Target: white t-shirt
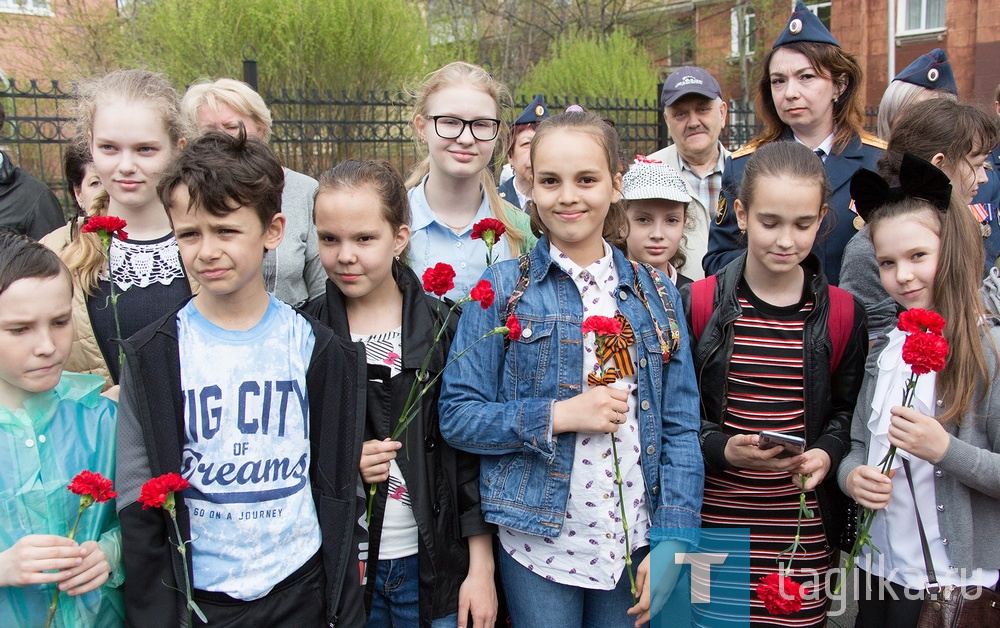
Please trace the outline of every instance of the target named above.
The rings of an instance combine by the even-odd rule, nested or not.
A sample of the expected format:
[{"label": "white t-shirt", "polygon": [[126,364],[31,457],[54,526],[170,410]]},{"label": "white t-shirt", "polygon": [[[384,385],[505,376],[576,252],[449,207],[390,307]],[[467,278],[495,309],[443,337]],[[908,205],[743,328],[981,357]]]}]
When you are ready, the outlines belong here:
[{"label": "white t-shirt", "polygon": [[247,601],[260,598],[311,558],[320,548],[321,536],[309,481],[310,450],[308,412],[305,378],[315,339],[310,323],[274,297],[260,322],[248,331],[233,331],[216,326],[201,315],[191,300],[178,314],[178,338],[185,417],[182,474],[192,485],[185,493],[193,542],[193,579],[195,588],[223,593]]},{"label": "white t-shirt", "polygon": [[[418,529],[414,516],[405,478],[397,462],[393,459],[390,463],[389,476],[387,483],[388,491],[379,544],[379,560],[389,560],[403,558],[417,554],[418,550]],[[385,366],[389,368],[391,378],[400,374],[401,356],[401,327],[390,332],[371,335],[352,334],[352,340],[364,343],[368,364]]]}]

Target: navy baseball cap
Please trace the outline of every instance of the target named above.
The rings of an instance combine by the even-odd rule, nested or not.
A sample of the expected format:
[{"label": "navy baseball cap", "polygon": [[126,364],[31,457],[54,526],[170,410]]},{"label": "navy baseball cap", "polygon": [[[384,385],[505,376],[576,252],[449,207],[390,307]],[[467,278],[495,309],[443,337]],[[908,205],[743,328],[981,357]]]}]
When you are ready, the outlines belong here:
[{"label": "navy baseball cap", "polygon": [[796,5],[785,28],[774,43],[773,48],[796,42],[807,42],[826,43],[839,47],[841,46],[818,17],[806,7],[804,3],[800,0]]},{"label": "navy baseball cap", "polygon": [[717,80],[708,72],[702,68],[691,66],[686,66],[680,68],[669,75],[664,83],[661,96],[663,106],[670,106],[680,98],[689,94],[698,94],[710,99],[721,98],[721,89]]},{"label": "navy baseball cap", "polygon": [[947,92],[957,96],[958,91],[951,63],[948,59],[945,51],[940,48],[936,48],[930,52],[920,56],[899,73],[893,80],[907,82],[931,90]]}]

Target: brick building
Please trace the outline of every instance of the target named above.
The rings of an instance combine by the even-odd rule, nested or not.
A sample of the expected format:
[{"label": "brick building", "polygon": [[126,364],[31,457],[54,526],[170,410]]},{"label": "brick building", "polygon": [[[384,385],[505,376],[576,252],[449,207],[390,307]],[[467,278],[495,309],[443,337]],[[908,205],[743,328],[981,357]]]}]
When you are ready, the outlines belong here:
[{"label": "brick building", "polygon": [[[856,54],[865,72],[867,105],[877,105],[891,77],[921,54],[937,47],[945,48],[953,65],[962,100],[984,103],[992,102],[993,92],[1000,80],[1000,3],[996,0],[835,0],[820,2],[806,0],[806,4],[824,21],[844,48]],[[666,71],[686,62],[704,67],[717,76],[722,84],[725,98],[738,99],[742,94],[741,85],[753,86],[756,63],[760,61],[784,26],[794,4],[793,0],[667,0],[666,7],[681,28],[691,28],[694,34],[694,44],[681,54],[668,54]],[[744,38],[740,47],[739,24],[742,13]],[[890,72],[890,51],[894,57]],[[740,52],[747,56],[741,64]],[[895,17],[890,24],[890,10]]]}]

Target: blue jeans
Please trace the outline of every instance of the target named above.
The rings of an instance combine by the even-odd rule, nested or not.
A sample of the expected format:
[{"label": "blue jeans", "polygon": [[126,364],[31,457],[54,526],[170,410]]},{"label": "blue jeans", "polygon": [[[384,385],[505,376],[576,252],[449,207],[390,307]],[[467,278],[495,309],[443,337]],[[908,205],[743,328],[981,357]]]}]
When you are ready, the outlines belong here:
[{"label": "blue jeans", "polygon": [[[411,628],[419,626],[419,573],[417,554],[404,558],[378,561],[371,612],[368,619],[367,628]],[[433,620],[431,628],[457,628],[457,613],[445,617]]]},{"label": "blue jeans", "polygon": [[[628,575],[623,572],[615,590],[597,590],[556,583],[534,573],[526,568],[501,549],[499,561],[499,567],[512,623],[517,628],[633,628],[636,617],[625,612],[633,606]],[[633,552],[633,570],[637,569],[649,550],[648,545]]]}]

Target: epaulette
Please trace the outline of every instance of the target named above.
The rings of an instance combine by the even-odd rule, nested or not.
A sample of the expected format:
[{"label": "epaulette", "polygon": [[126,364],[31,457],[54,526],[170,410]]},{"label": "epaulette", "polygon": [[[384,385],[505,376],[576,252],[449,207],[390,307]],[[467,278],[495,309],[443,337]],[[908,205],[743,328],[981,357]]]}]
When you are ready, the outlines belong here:
[{"label": "epaulette", "polygon": [[731,157],[734,159],[742,157],[748,155],[753,154],[757,149],[759,145],[746,145],[731,154]]},{"label": "epaulette", "polygon": [[866,145],[875,147],[882,150],[887,150],[887,142],[875,136],[867,134],[862,134],[860,137],[862,143]]}]

